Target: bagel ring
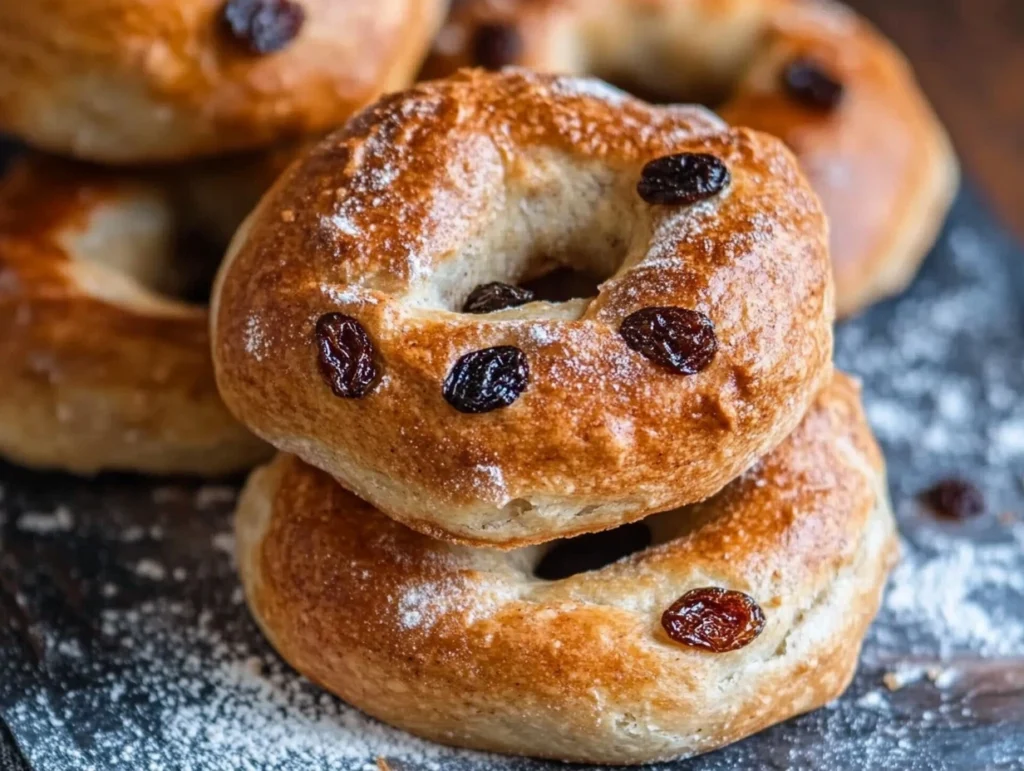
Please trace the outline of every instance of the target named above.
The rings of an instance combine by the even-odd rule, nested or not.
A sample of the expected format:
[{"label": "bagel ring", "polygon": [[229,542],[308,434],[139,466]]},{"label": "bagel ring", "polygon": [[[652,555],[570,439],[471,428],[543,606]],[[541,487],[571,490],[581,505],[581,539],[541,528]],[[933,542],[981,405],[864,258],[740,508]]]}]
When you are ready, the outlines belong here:
[{"label": "bagel ring", "polygon": [[[529,73],[468,71],[383,98],[290,167],[237,234],[217,276],[212,311],[214,358],[220,391],[236,417],[271,444],[331,473],[346,487],[411,528],[441,538],[506,548],[608,527],[711,496],[790,434],[831,372],[833,303],[825,220],[816,198],[781,141],[749,130],[730,130],[701,108],[653,108],[594,81]],[[603,280],[596,297],[554,303],[530,302],[483,315],[458,311],[493,282],[515,294],[512,284],[560,264],[595,273]],[[259,331],[257,356],[249,338]]]},{"label": "bagel ring", "polygon": [[209,280],[217,262],[185,236],[195,230],[226,241],[231,231],[272,180],[281,162],[260,159],[231,173],[214,167],[189,183],[221,201],[219,211],[189,217],[191,191],[177,181],[139,174],[131,175],[29,155],[17,160],[0,182],[0,394],[0,454],[24,465],[91,473],[103,470],[216,474],[245,469],[268,457],[268,448],[232,418],[217,394],[209,352],[208,313],[204,307],[172,298],[165,290],[187,290],[186,284]]},{"label": "bagel ring", "polygon": [[125,164],[175,160],[261,147],[331,129],[376,96],[412,82],[445,11],[445,0],[148,0],[45,0],[45,2],[0,2],[0,128],[45,151],[104,163]]},{"label": "bagel ring", "polygon": [[[861,412],[857,387],[838,374],[791,437],[759,464],[705,504],[645,519],[655,545],[599,569],[548,582],[533,575],[549,545],[508,552],[449,545],[410,531],[336,485],[330,477],[285,454],[253,474],[240,499],[236,527],[240,571],[251,611],[275,648],[298,671],[365,712],[407,731],[445,744],[588,763],[645,763],[706,752],[837,698],[853,676],[862,639],[878,607],[884,582],[898,547],[885,492],[882,459]],[[675,627],[688,645],[669,637],[661,615],[681,597],[703,597],[708,586],[756,602],[755,622],[702,633],[700,627]]]},{"label": "bagel ring", "polygon": [[905,288],[934,241],[957,188],[958,168],[950,142],[919,88],[907,63],[897,49],[867,22],[839,3],[791,0],[466,0],[455,4],[423,73],[429,77],[447,75],[460,67],[520,65],[543,71],[598,76],[660,101],[701,101],[715,105],[729,124],[754,128],[780,137],[794,150],[831,220],[831,253],[835,270],[837,315],[844,317]]}]

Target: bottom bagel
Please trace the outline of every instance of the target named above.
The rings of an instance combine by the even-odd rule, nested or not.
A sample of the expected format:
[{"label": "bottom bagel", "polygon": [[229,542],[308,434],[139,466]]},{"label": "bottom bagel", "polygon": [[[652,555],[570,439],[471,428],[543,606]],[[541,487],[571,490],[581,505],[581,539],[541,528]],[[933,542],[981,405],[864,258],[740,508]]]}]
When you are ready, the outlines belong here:
[{"label": "bottom bagel", "polygon": [[[338,486],[330,477],[286,455],[252,474],[240,502],[236,520],[240,569],[250,608],[272,644],[296,669],[367,713],[423,737],[450,745],[582,762],[627,764],[651,762],[706,752],[834,699],[853,676],[863,636],[878,607],[885,579],[897,552],[894,524],[885,494],[883,460],[865,422],[856,385],[837,374],[794,433],[775,451],[707,503],[647,518],[651,545],[609,565],[553,581],[535,575],[547,552],[570,548],[572,540],[506,552],[446,544],[418,534],[389,519]],[[723,589],[740,604],[721,601],[703,588]],[[637,523],[610,533],[624,544]],[[663,625],[673,605],[677,625]]]}]

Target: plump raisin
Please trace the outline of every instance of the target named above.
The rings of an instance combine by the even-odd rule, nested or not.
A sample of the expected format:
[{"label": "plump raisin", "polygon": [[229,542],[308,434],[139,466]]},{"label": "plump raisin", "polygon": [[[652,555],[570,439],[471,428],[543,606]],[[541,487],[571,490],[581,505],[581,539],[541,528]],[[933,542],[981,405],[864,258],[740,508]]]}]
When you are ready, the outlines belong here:
[{"label": "plump raisin", "polygon": [[281,50],[297,36],[305,20],[305,12],[302,6],[292,0],[228,0],[222,8],[222,17],[224,25],[231,37],[253,54],[258,55],[268,54]]},{"label": "plump raisin", "polygon": [[465,313],[483,314],[521,305],[531,302],[535,299],[534,293],[528,289],[500,282],[492,282],[477,286],[469,295],[462,309]]},{"label": "plump raisin", "polygon": [[951,478],[940,481],[921,494],[920,498],[936,515],[951,519],[969,519],[983,514],[986,508],[984,496],[980,489],[972,483],[961,479]]},{"label": "plump raisin", "polygon": [[495,23],[487,23],[477,26],[472,39],[472,59],[474,64],[489,70],[496,70],[518,63],[523,52],[523,40],[517,28],[509,24]]},{"label": "plump raisin", "polygon": [[364,328],[355,318],[339,313],[329,313],[320,317],[316,324],[315,333],[321,375],[337,396],[344,398],[361,398],[369,392],[379,372],[375,360],[375,349]]},{"label": "plump raisin", "polygon": [[745,593],[714,587],[689,590],[662,614],[661,623],[669,637],[680,644],[718,653],[736,650],[750,644],[763,630],[766,621],[763,612],[754,599]]},{"label": "plump raisin", "polygon": [[714,155],[701,153],[680,153],[657,158],[647,163],[643,168],[637,190],[641,198],[649,204],[689,205],[715,196],[727,187],[732,178],[726,165]]},{"label": "plump raisin", "polygon": [[512,404],[526,388],[529,376],[528,362],[524,352],[513,346],[498,346],[472,352],[461,357],[455,364],[443,383],[443,395],[447,402],[460,412],[473,414],[489,412]]},{"label": "plump raisin", "polygon": [[809,107],[822,110],[831,110],[838,106],[844,94],[844,85],[831,75],[818,63],[811,59],[802,57],[793,60],[787,64],[782,73],[782,80],[785,90],[792,98]]},{"label": "plump raisin", "polygon": [[712,363],[717,351],[717,341],[712,320],[701,312],[670,306],[644,308],[631,314],[624,319],[620,327],[620,334],[628,346],[658,364],[679,374],[692,375],[704,370]]}]

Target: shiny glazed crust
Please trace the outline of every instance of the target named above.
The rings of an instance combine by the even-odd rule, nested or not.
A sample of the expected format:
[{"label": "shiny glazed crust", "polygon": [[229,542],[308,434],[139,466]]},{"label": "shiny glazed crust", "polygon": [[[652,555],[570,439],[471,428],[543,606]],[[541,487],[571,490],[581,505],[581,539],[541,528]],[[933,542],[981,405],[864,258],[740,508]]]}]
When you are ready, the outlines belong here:
[{"label": "shiny glazed crust", "polygon": [[378,94],[407,85],[413,79],[447,4],[441,0],[296,0],[306,15],[298,36],[278,52],[255,56],[227,33],[221,15],[225,0],[33,0],[0,3],[0,130],[15,134],[36,147],[65,155],[109,163],[166,161],[267,145],[333,127]]},{"label": "shiny glazed crust", "polygon": [[[239,419],[267,441],[332,474],[349,489],[411,527],[436,537],[505,548],[613,526],[658,511],[702,500],[719,490],[792,432],[831,370],[832,296],[825,221],[817,200],[781,142],[746,129],[730,130],[700,108],[653,108],[593,81],[509,71],[499,75],[470,71],[384,98],[289,168],[236,237],[218,276],[213,303],[214,358],[221,395]],[[719,352],[708,369],[689,377],[672,373],[628,348],[617,330],[634,310],[661,305],[681,306],[708,314],[715,326]],[[511,406],[484,414],[462,415],[442,398],[442,383],[458,357],[499,344],[517,346],[529,359],[529,386]],[[353,315],[368,331],[382,376],[363,399],[337,398],[319,372],[314,323],[328,311]],[[537,302],[482,316],[456,312],[475,285],[494,280],[515,282],[554,263],[568,263],[606,277],[596,298],[558,303]],[[635,192],[642,166],[652,158],[683,151],[713,153],[728,165],[733,180],[724,193],[693,206],[654,206]]]},{"label": "shiny glazed crust", "polygon": [[[446,744],[589,763],[644,763],[710,751],[838,697],[853,675],[862,638],[879,605],[881,590],[898,548],[886,494],[882,459],[863,418],[856,386],[839,375],[820,396],[798,429],[778,448],[708,503],[649,518],[655,545],[604,568],[556,581],[540,581],[531,574],[545,546],[508,552],[449,545],[410,531],[336,485],[329,476],[285,454],[252,475],[240,501],[236,522],[239,564],[250,608],[275,648],[300,672],[371,715],[416,734]],[[767,621],[764,630],[750,645],[729,653],[711,653],[674,644],[660,627],[660,613],[687,590],[710,585],[747,592],[761,605]]]},{"label": "shiny glazed crust", "polygon": [[[935,239],[958,185],[958,165],[948,137],[925,99],[905,59],[882,34],[841,4],[811,0],[466,0],[455,5],[425,67],[426,76],[441,76],[477,63],[479,40],[497,25],[516,41],[498,44],[516,54],[509,63],[553,72],[596,75],[669,101],[707,100],[718,105],[724,120],[779,136],[794,150],[831,220],[831,253],[835,269],[837,315],[847,316],[906,287]],[[830,112],[799,104],[782,87],[782,71],[789,62],[801,56],[819,63],[842,83],[846,91],[838,109]]]},{"label": "shiny glazed crust", "polygon": [[[178,254],[177,235],[185,226],[178,203],[189,191],[168,180],[117,174],[69,163],[33,158],[19,160],[0,182],[0,392],[0,454],[21,464],[89,473],[110,469],[166,473],[218,474],[248,468],[267,457],[269,449],[232,418],[217,395],[210,358],[206,308],[178,301],[147,287],[180,284],[179,260],[199,262],[204,255]],[[238,179],[230,189],[253,206],[261,186],[239,193]],[[201,185],[205,188],[226,185],[218,173]],[[244,178],[262,176],[265,185],[274,177],[247,172]]]}]

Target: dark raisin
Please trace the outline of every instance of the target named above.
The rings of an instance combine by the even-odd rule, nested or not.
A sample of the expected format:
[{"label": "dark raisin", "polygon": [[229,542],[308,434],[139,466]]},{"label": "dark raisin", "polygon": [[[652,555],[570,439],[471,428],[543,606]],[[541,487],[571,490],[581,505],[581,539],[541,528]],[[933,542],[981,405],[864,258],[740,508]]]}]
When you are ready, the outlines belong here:
[{"label": "dark raisin", "polygon": [[341,313],[329,313],[320,317],[316,323],[315,334],[319,357],[319,368],[324,379],[336,395],[343,398],[360,398],[368,393],[378,374],[375,358],[375,349],[364,328],[356,319]]},{"label": "dark raisin", "polygon": [[476,287],[469,295],[463,307],[463,312],[481,314],[518,306],[531,302],[535,299],[533,292],[528,289],[500,282],[491,282]]},{"label": "dark raisin", "polygon": [[644,308],[631,314],[624,319],[620,327],[620,334],[628,346],[658,364],[680,374],[693,375],[705,369],[712,363],[717,351],[717,341],[712,320],[701,312],[677,307],[667,306]]},{"label": "dark raisin", "polygon": [[950,478],[937,483],[920,495],[921,500],[938,516],[953,519],[969,519],[983,514],[985,510],[985,504],[984,495],[978,487],[967,481],[960,479]]},{"label": "dark raisin", "polygon": [[302,6],[292,0],[227,0],[222,10],[222,17],[224,25],[231,37],[253,54],[258,55],[268,54],[281,50],[297,36],[305,20],[305,12]]},{"label": "dark raisin", "polygon": [[823,69],[820,64],[811,59],[801,57],[793,60],[784,68],[782,75],[783,87],[792,98],[809,107],[822,110],[831,110],[837,107],[843,98],[844,92],[843,84]]},{"label": "dark raisin", "polygon": [[477,26],[472,39],[472,62],[488,70],[497,70],[518,63],[523,52],[523,40],[517,28],[509,24],[495,23],[487,23]]},{"label": "dark raisin", "polygon": [[661,623],[669,637],[680,644],[718,653],[732,651],[746,646],[762,632],[765,625],[765,616],[756,601],[746,593],[714,587],[695,589],[687,592],[663,613]]},{"label": "dark raisin", "polygon": [[443,383],[443,393],[445,400],[460,412],[473,414],[489,412],[512,404],[526,388],[529,376],[529,369],[526,355],[518,348],[511,346],[498,346],[472,352],[461,357],[455,364]]},{"label": "dark raisin", "polygon": [[714,196],[726,188],[731,180],[730,172],[724,163],[714,155],[699,153],[681,153],[657,158],[647,163],[643,168],[637,190],[641,198],[649,204],[689,205]]}]

